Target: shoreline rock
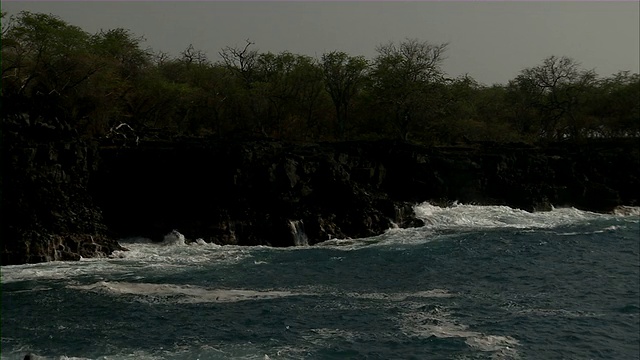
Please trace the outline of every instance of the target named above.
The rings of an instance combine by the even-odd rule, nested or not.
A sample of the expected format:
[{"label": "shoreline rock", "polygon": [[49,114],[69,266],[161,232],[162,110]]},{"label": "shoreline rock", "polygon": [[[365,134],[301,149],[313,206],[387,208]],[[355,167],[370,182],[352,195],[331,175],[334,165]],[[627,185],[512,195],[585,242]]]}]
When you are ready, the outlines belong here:
[{"label": "shoreline rock", "polygon": [[522,144],[475,143],[446,147],[425,147],[398,141],[365,141],[303,145],[272,141],[222,142],[199,138],[186,138],[170,142],[142,140],[133,144],[101,144],[80,139],[70,126],[51,120],[3,119],[2,138],[2,243],[0,251],[2,265],[108,256],[115,250],[123,250],[116,239],[133,236],[143,236],[159,241],[175,228],[188,238],[221,244],[293,246],[302,242],[298,229],[304,228],[305,241],[310,245],[334,238],[352,238],[378,235],[394,225],[401,227],[421,226],[423,222],[414,216],[413,205],[426,201],[443,205],[454,201],[482,205],[504,205],[531,211],[549,210],[553,206],[568,206],[599,212],[612,212],[617,206],[639,206],[640,144],[637,139],[594,140],[582,143],[557,143],[540,147]]},{"label": "shoreline rock", "polygon": [[302,221],[310,244],[338,237],[365,237],[380,234],[395,223],[401,227],[420,226],[422,222],[413,215],[413,205],[426,201],[442,204],[456,201],[481,205],[504,205],[529,211],[544,211],[556,206],[573,206],[584,210],[611,212],[619,205],[638,205],[638,175],[629,168],[639,168],[639,145],[634,139],[618,142],[594,141],[582,144],[552,144],[542,147],[513,144],[482,143],[456,147],[425,147],[396,141],[354,142],[301,145],[271,141],[211,142],[204,139],[191,139],[182,142],[166,143],[141,142],[139,146],[126,148],[102,147],[100,154],[102,162],[91,183],[93,197],[102,210],[107,224],[118,236],[142,236],[159,240],[172,229],[178,229],[189,238],[199,238],[220,244],[292,246],[296,243],[290,225],[292,221]]},{"label": "shoreline rock", "polygon": [[0,265],[8,265],[60,260],[64,261],[78,260],[82,257],[106,256],[114,250],[123,250],[117,241],[106,236],[106,229],[101,212],[95,205],[87,189],[90,172],[97,170],[98,145],[79,139],[70,126],[62,124],[58,120],[30,119],[2,119],[2,160],[0,178],[2,192]]}]

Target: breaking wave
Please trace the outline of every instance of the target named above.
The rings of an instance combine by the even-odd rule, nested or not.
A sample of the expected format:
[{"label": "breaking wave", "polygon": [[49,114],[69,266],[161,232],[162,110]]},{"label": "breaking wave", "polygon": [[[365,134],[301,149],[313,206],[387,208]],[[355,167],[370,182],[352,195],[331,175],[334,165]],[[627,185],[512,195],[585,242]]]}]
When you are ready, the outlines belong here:
[{"label": "breaking wave", "polygon": [[612,214],[603,214],[580,210],[573,208],[555,208],[550,211],[536,212],[530,212],[505,206],[484,206],[455,204],[450,207],[441,207],[432,205],[428,203],[421,203],[414,208],[417,217],[425,221],[425,226],[432,229],[472,229],[505,228],[530,229],[545,229],[587,222],[594,220],[628,216],[633,217],[640,216],[639,207],[625,207],[625,211],[619,211]]}]

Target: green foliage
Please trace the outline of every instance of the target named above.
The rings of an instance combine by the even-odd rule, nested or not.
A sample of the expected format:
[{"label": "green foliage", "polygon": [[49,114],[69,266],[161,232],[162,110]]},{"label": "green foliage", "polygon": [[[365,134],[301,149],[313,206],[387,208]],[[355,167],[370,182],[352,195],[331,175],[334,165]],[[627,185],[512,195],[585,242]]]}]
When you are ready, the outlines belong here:
[{"label": "green foliage", "polygon": [[367,80],[367,71],[369,67],[367,60],[360,56],[356,57],[352,57],[343,52],[334,51],[329,53],[323,54],[321,62],[322,75],[325,88],[330,97],[334,105],[337,124],[337,131],[336,136],[340,139],[344,139],[346,127],[348,120],[349,111],[353,98],[361,92]]},{"label": "green foliage", "polygon": [[376,57],[370,60],[338,51],[327,52],[317,59],[288,52],[274,53],[258,51],[248,39],[243,46],[228,46],[219,51],[221,61],[211,62],[204,52],[190,45],[175,58],[144,48],[144,39],[121,27],[89,34],[53,15],[24,12],[10,18],[2,12],[2,117],[27,113],[32,117],[65,119],[84,137],[114,137],[114,131],[125,124],[142,138],[170,139],[175,136],[203,136],[225,139],[265,137],[294,141],[323,141],[396,138],[429,144],[449,144],[473,141],[528,142],[596,137],[640,137],[640,75],[622,71],[607,78],[599,78],[594,71],[583,69],[571,58],[550,56],[536,66],[524,69],[506,85],[484,86],[468,76],[451,79],[442,70],[447,45],[411,39],[378,45]]},{"label": "green foliage", "polygon": [[516,91],[521,93],[527,101],[529,106],[536,110],[538,123],[536,127],[540,136],[549,139],[578,138],[584,136],[583,129],[579,115],[585,104],[586,94],[595,82],[596,76],[594,71],[581,70],[578,63],[571,58],[551,56],[545,59],[541,65],[523,70],[512,83]]},{"label": "green foliage", "polygon": [[3,102],[3,112],[27,112],[37,116],[75,117],[77,104],[72,100],[75,93],[82,91],[82,87],[92,75],[98,71],[100,67],[89,45],[89,35],[76,26],[69,25],[55,16],[22,12],[17,18],[13,18],[3,30],[2,49],[2,90]]},{"label": "green foliage", "polygon": [[387,120],[393,124],[399,137],[406,141],[410,133],[423,124],[429,122],[439,111],[439,95],[437,91],[444,80],[441,64],[447,44],[433,45],[427,42],[421,42],[415,39],[408,39],[398,44],[390,43],[377,47],[378,56],[374,60],[373,69],[371,75],[372,93],[381,112],[386,113]]},{"label": "green foliage", "polygon": [[588,130],[592,136],[613,137],[640,136],[640,74],[631,74],[629,71],[621,71],[608,78],[601,79],[596,87],[592,88],[586,100],[588,109],[587,114],[589,121],[589,126]]}]

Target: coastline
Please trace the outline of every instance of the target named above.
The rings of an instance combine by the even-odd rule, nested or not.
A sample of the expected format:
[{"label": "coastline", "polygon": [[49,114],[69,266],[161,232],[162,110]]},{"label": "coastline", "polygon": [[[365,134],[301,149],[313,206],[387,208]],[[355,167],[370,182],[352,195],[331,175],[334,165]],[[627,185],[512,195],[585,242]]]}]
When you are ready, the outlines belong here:
[{"label": "coastline", "polygon": [[266,140],[225,142],[201,138],[185,138],[171,142],[146,140],[116,144],[78,140],[70,130],[40,130],[58,133],[42,137],[4,131],[3,168],[3,230],[2,265],[103,256],[121,248],[116,239],[132,236],[143,236],[159,241],[174,228],[189,237],[219,244],[283,246],[295,246],[298,232],[304,231],[309,245],[335,238],[354,238],[378,235],[393,226],[412,227],[423,225],[413,212],[413,205],[427,201],[441,206],[455,202],[480,205],[502,205],[532,211],[545,211],[555,207],[569,207],[598,212],[611,212],[619,206],[637,206],[640,181],[634,169],[640,168],[640,145],[636,139],[612,139],[548,144],[544,146],[501,143],[468,143],[444,147],[427,147],[399,141],[362,141],[310,144],[297,144]]}]

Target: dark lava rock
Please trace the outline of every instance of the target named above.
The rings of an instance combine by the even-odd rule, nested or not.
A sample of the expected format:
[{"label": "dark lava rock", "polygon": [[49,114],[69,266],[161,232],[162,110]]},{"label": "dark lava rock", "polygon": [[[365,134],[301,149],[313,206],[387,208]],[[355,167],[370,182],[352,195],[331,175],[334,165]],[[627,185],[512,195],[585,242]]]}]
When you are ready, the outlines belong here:
[{"label": "dark lava rock", "polygon": [[607,212],[620,205],[638,206],[640,147],[637,139],[593,140],[583,143],[556,143],[539,147],[521,144],[469,143],[461,147],[425,147],[397,141],[352,142],[299,145],[273,141],[220,142],[201,138],[116,144],[112,141],[101,144],[80,139],[70,126],[62,121],[18,117],[2,119],[2,169],[0,176],[2,194],[2,243],[0,251],[2,265],[58,260],[77,260],[81,257],[109,256],[114,250],[123,250],[115,239],[131,236],[145,236],[159,241],[175,228],[191,240],[199,238],[221,244],[288,246],[318,243],[332,238],[365,237],[379,234],[393,226],[408,227],[424,225],[413,213],[414,204],[427,201],[437,204],[448,204],[454,201],[482,205],[506,205],[531,211],[544,211],[556,206],[573,206],[587,210]]},{"label": "dark lava rock", "polygon": [[143,143],[139,148],[103,148],[101,153],[102,163],[92,182],[92,195],[103,210],[106,222],[113,231],[121,236],[144,236],[159,240],[172,229],[178,229],[190,239],[202,238],[206,241],[224,244],[290,246],[296,244],[291,228],[291,222],[302,222],[310,244],[338,237],[363,237],[379,234],[396,223],[402,226],[413,226],[421,222],[413,217],[412,207],[405,202],[394,202],[379,188],[384,172],[382,165],[362,156],[354,157],[339,151],[330,145],[299,146],[275,142],[203,143],[179,143],[161,146],[153,143]]},{"label": "dark lava rock", "polygon": [[531,211],[544,211],[556,206],[574,206],[588,210],[607,212],[619,205],[637,205],[639,183],[637,173],[628,169],[638,169],[638,142],[633,139],[612,142],[594,141],[583,144],[554,144],[542,147],[513,144],[482,143],[458,147],[425,147],[394,141],[333,143],[310,145],[298,145],[266,141],[224,143],[192,139],[188,141],[169,143],[143,142],[136,148],[103,147],[100,153],[102,162],[91,183],[93,197],[104,213],[105,223],[119,236],[145,236],[159,240],[172,229],[178,229],[189,238],[224,244],[290,246],[296,244],[290,223],[302,222],[310,245],[333,238],[364,237],[379,234],[395,224],[406,227],[423,225],[413,212],[413,205],[425,201],[441,204],[454,202],[491,205],[506,205]]},{"label": "dark lava rock", "polygon": [[57,260],[77,260],[82,257],[108,256],[113,250],[122,249],[117,242],[106,237],[106,227],[103,223],[100,210],[95,206],[87,190],[89,176],[96,166],[97,146],[81,140],[66,126],[57,120],[48,122],[43,119],[25,119],[25,117],[4,118],[2,124],[2,170],[0,174],[2,203],[2,211],[0,261],[2,265],[29,263]]}]

